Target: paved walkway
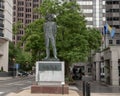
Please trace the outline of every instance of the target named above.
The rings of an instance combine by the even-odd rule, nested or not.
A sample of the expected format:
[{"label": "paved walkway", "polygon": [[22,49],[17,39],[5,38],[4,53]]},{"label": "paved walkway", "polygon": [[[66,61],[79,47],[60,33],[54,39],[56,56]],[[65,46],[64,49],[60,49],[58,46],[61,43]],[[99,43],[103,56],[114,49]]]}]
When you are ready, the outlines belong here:
[{"label": "paved walkway", "polygon": [[[90,88],[91,96],[120,96],[120,86],[114,86],[108,85],[104,83],[97,82],[89,79],[90,78],[86,78],[86,81],[90,83],[90,86],[91,90]],[[79,89],[80,90],[82,91],[83,89],[83,84],[82,86],[83,82],[80,80],[76,80],[77,85],[76,83],[76,85]]]},{"label": "paved walkway", "polygon": [[120,93],[91,93],[91,96],[120,96]]},{"label": "paved walkway", "polygon": [[0,81],[11,79],[14,77],[0,77]]},{"label": "paved walkway", "polygon": [[[120,96],[120,86],[111,86],[99,83],[99,82],[94,81],[90,81],[91,87],[91,96]],[[5,96],[82,96],[82,91],[81,93],[82,90],[82,81],[75,81],[77,82],[76,86],[69,86],[69,94],[31,94],[30,89],[31,88],[20,91],[22,92],[16,93],[12,93],[12,92]],[[4,80],[13,79],[10,77],[6,77],[8,78],[4,77],[6,78],[2,77],[4,78],[0,78],[0,80]],[[79,91],[80,93],[78,93]]]},{"label": "paved walkway", "polygon": [[[35,94],[31,93],[31,89],[29,88],[19,91],[21,92],[15,93],[12,92],[10,93],[5,96],[83,96],[81,95],[80,94],[79,89],[75,86],[69,86],[69,94],[36,94],[38,93]],[[13,79],[13,77],[0,77],[0,81],[9,80],[9,79]],[[78,94],[78,92],[79,92],[79,93]]]},{"label": "paved walkway", "polygon": [[11,93],[5,96],[80,96],[77,92],[73,90],[69,90],[69,94],[36,94],[38,93],[34,94],[32,93],[31,95],[30,89],[26,89],[28,90],[24,90],[16,94],[17,93]]}]

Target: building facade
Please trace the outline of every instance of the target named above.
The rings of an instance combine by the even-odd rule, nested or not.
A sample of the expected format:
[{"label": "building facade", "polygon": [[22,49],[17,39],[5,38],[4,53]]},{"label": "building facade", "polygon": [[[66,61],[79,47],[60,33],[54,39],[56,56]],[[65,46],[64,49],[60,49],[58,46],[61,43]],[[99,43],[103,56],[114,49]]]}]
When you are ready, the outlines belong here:
[{"label": "building facade", "polygon": [[111,37],[109,31],[104,37],[104,39],[103,44],[100,51],[96,53],[91,54],[92,74],[93,79],[99,81],[105,82],[106,84],[115,85],[119,86],[120,84],[120,37],[119,39],[120,35],[120,0],[77,0],[77,1],[81,8],[84,14],[87,21],[87,27],[90,27],[100,29],[100,30],[102,33],[105,23],[107,23],[111,26],[110,27],[115,29],[115,33],[114,38]]},{"label": "building facade", "polygon": [[92,61],[93,59],[92,65],[93,63],[93,79],[97,81],[104,82],[107,84],[111,85],[118,86],[120,85],[120,46],[110,46],[108,47],[102,51],[98,53],[93,54]]},{"label": "building facade", "polygon": [[102,81],[106,83],[107,84],[118,86],[120,85],[120,1],[118,0],[106,0],[106,24],[107,22],[110,26],[111,27],[115,29],[115,34],[113,38],[110,37],[110,33],[108,32],[105,37],[106,37],[104,43],[105,41],[105,47],[103,47],[103,48],[100,52],[93,54],[93,64],[92,62],[93,66],[93,78],[98,81]]},{"label": "building facade", "polygon": [[106,18],[105,20],[105,0],[77,0],[78,5],[79,4],[82,11],[85,16],[85,18],[87,22],[87,27],[96,28],[100,29],[104,27],[103,26],[105,22]]},{"label": "building facade", "polygon": [[13,14],[12,16],[13,10],[13,4],[12,0],[0,0],[0,68],[3,68],[4,71],[8,71],[8,59],[9,45],[9,41],[12,41],[12,18]]},{"label": "building facade", "polygon": [[118,0],[106,0],[106,21],[111,27],[115,29],[115,34],[114,38],[111,38],[109,33],[107,34],[106,39],[107,39],[106,42],[107,45],[105,46],[114,45],[119,46],[120,44],[120,37],[119,39],[120,35],[120,1]]},{"label": "building facade", "polygon": [[[40,16],[36,13],[34,12],[34,8],[40,6],[40,2],[41,4],[42,0],[13,0],[14,5],[13,10],[14,8],[13,17],[13,22],[16,23],[20,21],[22,25],[20,28],[18,33],[14,36],[13,37],[13,41],[15,45],[21,40],[21,38],[24,34],[24,27],[28,25],[30,23],[34,21],[34,20],[39,18]],[[22,48],[24,45],[23,43]]]},{"label": "building facade", "polygon": [[[23,26],[20,27],[20,31],[17,35],[13,37],[13,40],[15,44],[20,41],[22,36],[24,35],[24,31],[23,27],[24,26],[25,26],[30,23],[36,19],[38,19],[40,16],[37,14],[33,12],[33,9],[36,7],[40,6],[40,2],[41,4],[42,0],[14,0],[14,14],[13,21],[14,23],[20,21],[21,21]],[[97,28],[101,30],[102,30],[103,26],[105,23],[105,0],[76,0],[79,5],[80,5],[81,9],[83,12],[85,16],[85,18],[87,22],[87,27]],[[65,0],[68,1],[75,1],[73,0]]]}]

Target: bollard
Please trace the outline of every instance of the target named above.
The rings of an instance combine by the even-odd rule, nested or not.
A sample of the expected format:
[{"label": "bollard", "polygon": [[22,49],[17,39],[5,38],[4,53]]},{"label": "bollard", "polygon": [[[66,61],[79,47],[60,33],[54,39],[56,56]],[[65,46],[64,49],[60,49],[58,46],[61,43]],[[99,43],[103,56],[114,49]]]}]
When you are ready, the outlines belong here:
[{"label": "bollard", "polygon": [[90,85],[87,81],[86,86],[86,93],[85,91],[86,95],[86,96],[90,96]]},{"label": "bollard", "polygon": [[83,81],[83,96],[85,96],[85,81]]},{"label": "bollard", "polygon": [[64,84],[66,83],[62,82],[61,81],[62,89],[62,95],[64,95]]}]

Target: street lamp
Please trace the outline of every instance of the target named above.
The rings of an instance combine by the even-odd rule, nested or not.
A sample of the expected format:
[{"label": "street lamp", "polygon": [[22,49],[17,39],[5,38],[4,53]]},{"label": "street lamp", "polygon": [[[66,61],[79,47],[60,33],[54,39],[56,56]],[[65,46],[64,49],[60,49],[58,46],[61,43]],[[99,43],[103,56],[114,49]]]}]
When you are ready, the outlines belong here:
[{"label": "street lamp", "polygon": [[13,60],[13,76],[15,76],[15,58],[11,59]]}]

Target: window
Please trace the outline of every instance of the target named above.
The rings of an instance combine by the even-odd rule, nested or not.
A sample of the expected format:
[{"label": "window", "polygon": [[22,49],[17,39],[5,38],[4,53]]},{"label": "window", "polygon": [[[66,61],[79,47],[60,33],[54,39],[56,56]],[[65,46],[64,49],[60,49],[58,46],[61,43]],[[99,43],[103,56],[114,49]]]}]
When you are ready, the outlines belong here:
[{"label": "window", "polygon": [[14,16],[16,15],[16,12],[13,12]]},{"label": "window", "polygon": [[119,4],[119,1],[113,1],[113,4]]},{"label": "window", "polygon": [[109,40],[109,44],[113,44],[113,40]]},{"label": "window", "polygon": [[0,8],[4,8],[4,6],[3,1],[0,1]]},{"label": "window", "polygon": [[14,0],[14,4],[16,4],[16,0]]},{"label": "window", "polygon": [[23,7],[19,7],[18,10],[19,11],[23,11],[25,9]]},{"label": "window", "polygon": [[19,34],[23,34],[24,33],[23,30],[20,30]]},{"label": "window", "polygon": [[106,1],[106,5],[107,3],[108,5],[113,3],[111,2],[113,1]]},{"label": "window", "polygon": [[120,44],[120,40],[116,40],[116,44]]},{"label": "window", "polygon": [[35,19],[38,19],[38,15],[33,15],[34,20]]},{"label": "window", "polygon": [[120,25],[113,25],[113,27],[116,27],[114,28],[119,29],[120,27]]},{"label": "window", "polygon": [[38,2],[38,0],[34,0],[34,2]]},{"label": "window", "polygon": [[88,68],[88,72],[91,72],[91,68]]},{"label": "window", "polygon": [[21,21],[23,24],[23,19],[19,19],[18,17],[18,21]]},{"label": "window", "polygon": [[31,2],[26,2],[26,7],[31,7]]},{"label": "window", "polygon": [[16,6],[13,7],[15,11],[16,7]]},{"label": "window", "polygon": [[40,5],[36,4],[33,4],[33,8],[38,7]]},{"label": "window", "polygon": [[19,18],[20,17],[23,17],[25,15],[22,13],[18,13]]},{"label": "window", "polygon": [[21,36],[17,36],[17,40],[21,40]]},{"label": "window", "polygon": [[26,18],[31,18],[31,14],[26,14]]},{"label": "window", "polygon": [[31,23],[31,20],[26,20],[27,25],[29,23]]},{"label": "window", "polygon": [[18,5],[24,5],[24,2],[22,1],[18,1]]},{"label": "window", "polygon": [[30,8],[26,8],[26,12],[31,12],[31,9]]}]

